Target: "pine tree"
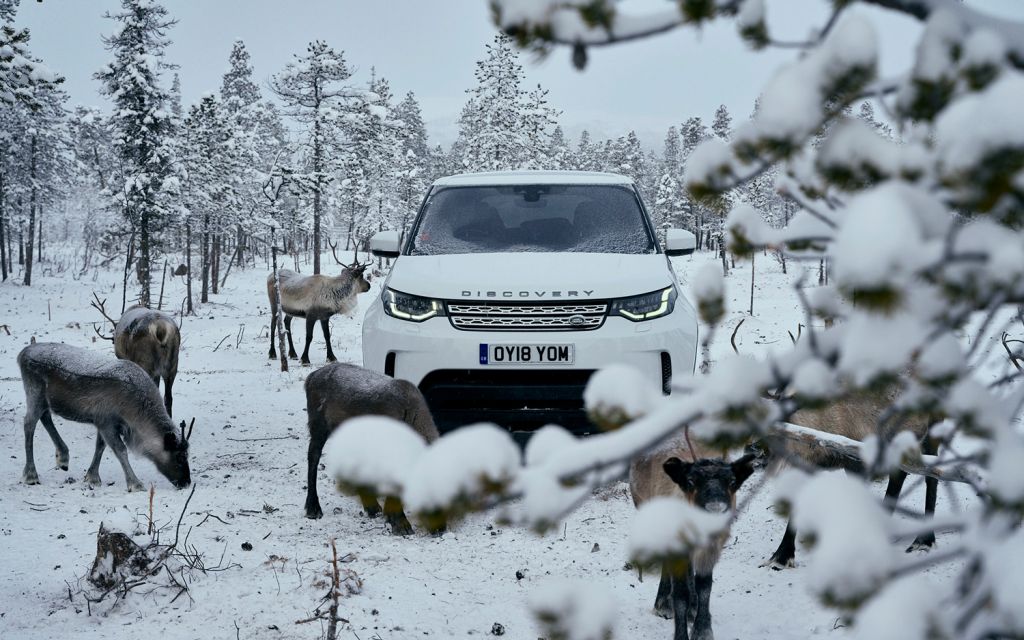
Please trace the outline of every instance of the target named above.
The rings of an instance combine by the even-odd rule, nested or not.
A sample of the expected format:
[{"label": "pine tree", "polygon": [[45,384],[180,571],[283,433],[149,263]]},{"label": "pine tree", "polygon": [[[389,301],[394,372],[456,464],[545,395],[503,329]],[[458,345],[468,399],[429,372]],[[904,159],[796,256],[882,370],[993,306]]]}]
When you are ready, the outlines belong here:
[{"label": "pine tree", "polygon": [[466,170],[474,171],[515,169],[521,166],[527,155],[528,142],[526,135],[522,110],[525,94],[521,87],[524,78],[518,55],[511,47],[511,38],[500,33],[487,48],[487,57],[477,62],[476,72],[477,86],[467,91],[470,96],[459,119],[461,161]]},{"label": "pine tree", "polygon": [[668,174],[674,176],[679,176],[681,158],[680,135],[678,129],[674,126],[670,126],[666,134],[664,144],[663,155],[664,169],[663,174]]},{"label": "pine tree", "polygon": [[174,23],[163,6],[153,0],[121,0],[121,12],[105,15],[119,24],[116,33],[104,39],[105,47],[113,54],[114,60],[94,76],[102,83],[102,92],[111,98],[115,106],[112,122],[115,133],[115,145],[120,161],[121,173],[116,183],[126,185],[113,194],[114,203],[120,208],[138,243],[136,270],[141,284],[139,303],[149,306],[151,260],[160,243],[160,235],[171,218],[170,198],[177,189],[171,136],[173,129],[172,116],[168,110],[168,93],[160,86],[160,73],[165,67],[164,52],[169,43],[165,33]]},{"label": "pine tree", "polygon": [[525,137],[525,156],[521,167],[528,169],[539,169],[552,168],[551,147],[551,128],[558,125],[558,118],[561,112],[549,106],[547,99],[548,90],[543,89],[539,84],[526,95],[522,108]]},{"label": "pine tree", "polygon": [[271,88],[284,103],[294,118],[305,127],[307,170],[303,176],[296,176],[301,192],[312,195],[313,221],[313,243],[314,275],[321,272],[320,255],[322,247],[321,226],[324,213],[324,196],[328,186],[340,167],[340,140],[337,128],[340,110],[348,102],[362,95],[343,83],[352,76],[342,52],[337,52],[322,41],[314,41],[307,46],[307,55],[299,56],[271,79]]},{"label": "pine tree", "polygon": [[59,84],[63,80],[30,54],[28,48],[30,37],[28,29],[14,27],[13,22],[18,4],[16,0],[4,0],[0,5],[0,84],[0,104],[19,105],[33,109],[41,106],[36,97],[37,89]]},{"label": "pine tree", "polygon": [[404,233],[419,205],[427,186],[427,180],[432,171],[433,158],[427,145],[427,135],[419,104],[413,92],[409,92],[402,101],[393,108],[391,116],[397,127],[396,132],[398,143],[397,168],[396,166],[397,181],[398,215],[396,219],[397,229]]},{"label": "pine tree", "polygon": [[26,150],[29,154],[21,161],[29,167],[28,202],[29,206],[28,231],[26,241],[24,284],[30,286],[33,270],[33,262],[41,262],[43,235],[43,210],[56,203],[60,195],[59,191],[68,174],[65,152],[67,148],[66,130],[64,126],[64,105],[67,95],[55,85],[41,85],[36,88],[34,98],[35,106],[27,112]]},{"label": "pine tree", "polygon": [[564,132],[561,126],[557,125],[552,133],[548,150],[549,164],[548,168],[558,170],[563,170],[573,168],[574,162],[571,151],[565,137]]},{"label": "pine tree", "polygon": [[603,165],[598,156],[598,146],[591,142],[591,137],[589,131],[585,130],[581,133],[575,156],[575,163],[573,168],[585,171],[602,171]]},{"label": "pine tree", "polygon": [[729,113],[724,103],[717,108],[712,125],[712,130],[715,136],[725,141],[730,140],[732,129],[732,117]]}]

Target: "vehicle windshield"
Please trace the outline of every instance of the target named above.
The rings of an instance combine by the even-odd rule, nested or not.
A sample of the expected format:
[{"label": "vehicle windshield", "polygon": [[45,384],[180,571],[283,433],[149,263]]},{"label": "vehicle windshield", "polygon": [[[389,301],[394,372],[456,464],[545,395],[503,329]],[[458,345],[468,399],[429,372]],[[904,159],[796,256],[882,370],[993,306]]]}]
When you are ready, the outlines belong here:
[{"label": "vehicle windshield", "polygon": [[533,185],[453,187],[434,189],[422,211],[409,248],[409,255],[432,255],[503,252],[581,252],[639,254],[658,252],[637,198],[631,189],[624,186],[598,185],[546,185]]}]

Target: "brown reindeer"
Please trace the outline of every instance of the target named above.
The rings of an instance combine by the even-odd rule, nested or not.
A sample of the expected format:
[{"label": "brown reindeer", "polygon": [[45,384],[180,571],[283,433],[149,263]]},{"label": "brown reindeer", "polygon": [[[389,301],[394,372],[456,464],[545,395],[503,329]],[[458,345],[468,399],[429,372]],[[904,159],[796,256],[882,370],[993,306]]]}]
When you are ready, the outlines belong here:
[{"label": "brown reindeer", "polygon": [[[895,388],[891,387],[883,391],[861,391],[818,410],[802,409],[791,415],[790,423],[860,441],[878,432],[878,420],[883,410],[894,401]],[[841,469],[860,474],[864,472],[863,464],[833,455],[823,447],[814,447],[802,442],[770,440],[757,446],[764,451],[778,452],[782,454],[779,458],[794,456],[816,467],[828,469]],[[795,566],[795,547],[796,531],[790,519],[780,544],[766,565],[777,570]],[[914,416],[898,427],[910,431],[921,440],[922,453],[932,455],[937,454],[938,446],[928,435],[929,421],[919,416]],[[894,510],[907,475],[904,471],[898,470],[890,474],[885,496],[887,509]],[[938,480],[929,476],[926,480],[925,515],[930,518],[935,512]],[[918,536],[906,551],[931,548],[935,543],[934,531]],[[896,428],[887,427],[883,435],[887,438],[894,436]]]},{"label": "brown reindeer", "polygon": [[[284,325],[289,347],[289,357],[293,359],[297,357],[292,340],[291,323],[293,315],[306,319],[305,346],[301,359],[302,364],[309,364],[309,350],[316,321],[320,322],[326,343],[327,361],[336,362],[330,338],[329,320],[333,315],[350,313],[356,306],[356,296],[369,290],[370,286],[364,272],[370,263],[360,264],[358,260],[346,266],[337,258],[335,245],[330,245],[336,262],[344,268],[338,276],[313,275],[304,276],[288,269],[278,269],[277,276],[279,282],[281,307],[285,315]],[[272,272],[267,279],[267,291],[270,304],[270,340],[269,359],[277,358],[274,340],[278,308],[274,276]]]},{"label": "brown reindeer", "polygon": [[[349,418],[366,415],[378,415],[390,417],[406,423],[429,443],[437,439],[439,434],[422,394],[413,384],[405,380],[395,379],[346,362],[325,365],[308,376],[305,383],[310,440],[307,459],[307,494],[305,506],[306,517],[316,519],[323,515],[316,488],[317,472],[324,445],[333,431]],[[399,498],[387,497],[384,502],[383,511],[394,535],[410,535],[412,530]],[[375,497],[360,496],[366,514],[372,518],[381,514],[381,508]]]},{"label": "brown reindeer", "polygon": [[176,487],[183,488],[191,483],[188,459],[188,438],[183,421],[179,433],[161,401],[159,392],[143,369],[132,361],[111,359],[90,351],[55,342],[29,345],[18,354],[18,362],[25,390],[27,410],[24,421],[26,459],[23,480],[26,484],[39,484],[39,479],[34,462],[33,441],[36,424],[40,419],[56,447],[57,467],[68,470],[69,449],[58,433],[52,419],[53,414],[75,422],[91,423],[97,428],[98,436],[94,456],[85,477],[87,484],[100,485],[99,466],[106,445],[111,448],[123,469],[129,491],[145,490],[128,462],[127,448],[153,461],[160,472]]},{"label": "brown reindeer", "polygon": [[[678,496],[701,508],[714,513],[734,511],[736,493],[745,480],[753,473],[755,455],[748,454],[731,463],[712,457],[715,453],[694,444],[692,457],[689,446],[682,437],[677,437],[655,450],[635,457],[631,462],[629,480],[634,503],[637,508],[655,496]],[[674,575],[663,566],[655,603],[655,614],[667,618],[675,618],[675,640],[688,639],[687,623],[692,623],[694,639],[709,640],[713,638],[709,605],[714,570],[730,532],[726,530],[717,535],[709,545],[692,553],[687,576]]]},{"label": "brown reindeer", "polygon": [[116,358],[133,361],[143,368],[158,388],[162,378],[164,385],[164,404],[168,414],[172,416],[172,388],[177,374],[180,343],[179,327],[169,315],[140,305],[129,307],[116,322],[105,313],[105,299],[101,302],[94,292],[94,301],[89,303],[112,323],[114,328],[112,336],[106,336],[96,330],[100,337],[113,341]]}]

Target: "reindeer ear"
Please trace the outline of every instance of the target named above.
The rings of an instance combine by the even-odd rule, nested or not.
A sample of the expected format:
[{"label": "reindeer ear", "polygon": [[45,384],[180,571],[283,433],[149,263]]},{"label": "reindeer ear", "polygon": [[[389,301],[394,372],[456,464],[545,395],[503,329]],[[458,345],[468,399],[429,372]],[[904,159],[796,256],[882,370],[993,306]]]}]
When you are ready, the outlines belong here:
[{"label": "reindeer ear", "polygon": [[734,461],[731,465],[734,478],[732,489],[734,491],[738,490],[743,483],[752,475],[755,469],[755,461],[758,457],[757,454],[749,453]]},{"label": "reindeer ear", "polygon": [[176,433],[172,432],[167,432],[164,436],[164,449],[168,451],[175,451],[178,447],[178,438]]},{"label": "reindeer ear", "polygon": [[691,463],[685,463],[675,456],[664,461],[663,468],[666,474],[678,485],[684,490],[688,490],[692,488],[692,483],[690,477]]}]

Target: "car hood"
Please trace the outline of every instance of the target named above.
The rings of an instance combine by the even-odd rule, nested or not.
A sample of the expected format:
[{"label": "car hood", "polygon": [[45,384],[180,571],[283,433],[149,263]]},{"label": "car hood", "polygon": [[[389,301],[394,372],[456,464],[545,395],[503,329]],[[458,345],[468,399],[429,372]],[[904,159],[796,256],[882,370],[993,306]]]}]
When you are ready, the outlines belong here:
[{"label": "car hood", "polygon": [[451,300],[517,300],[521,301],[598,300],[638,295],[664,288],[673,282],[665,255],[661,254],[523,253],[460,254],[429,256],[401,256],[394,265],[387,285],[397,291],[427,297]]}]

